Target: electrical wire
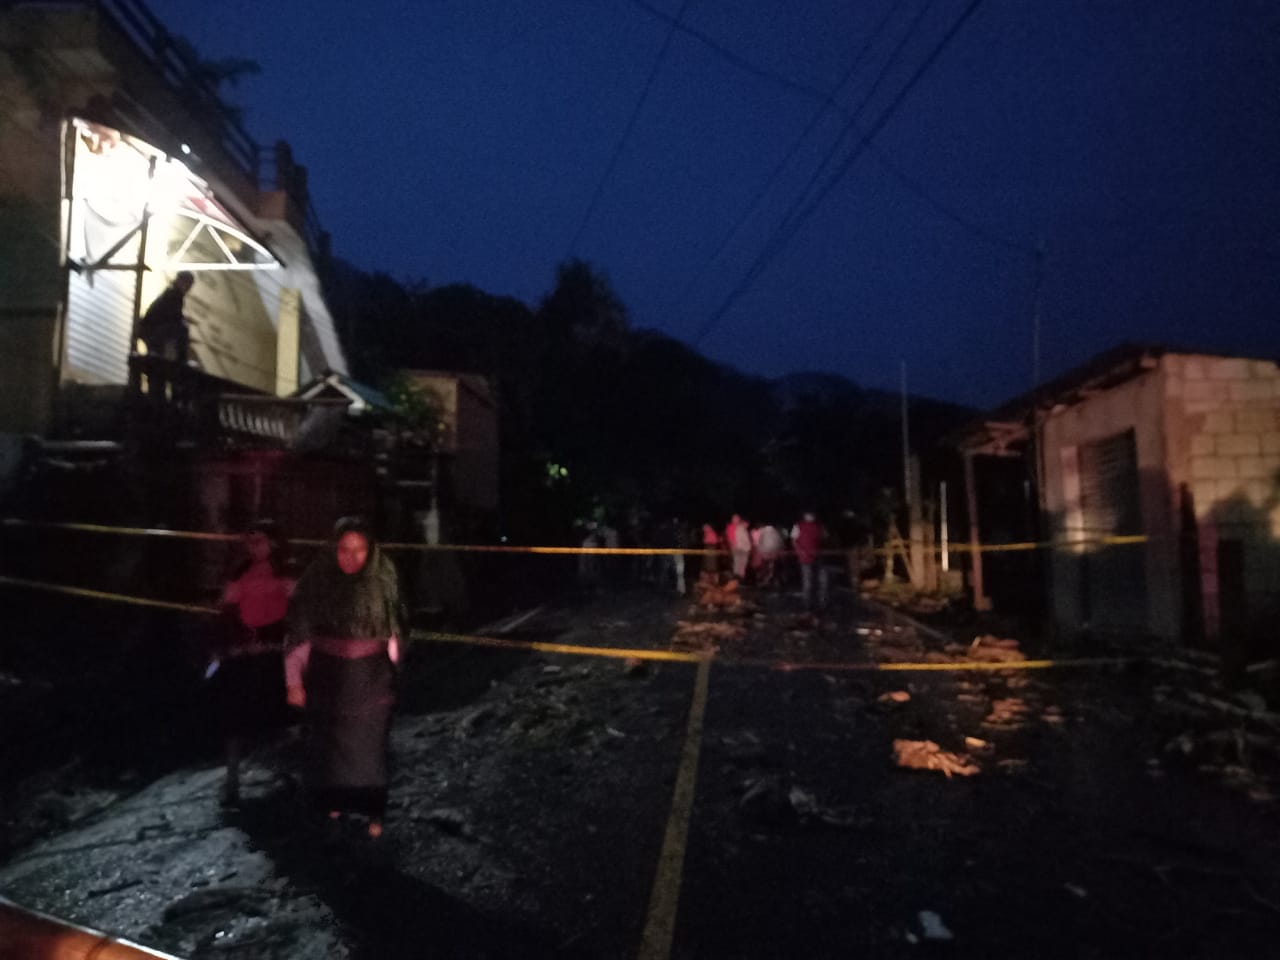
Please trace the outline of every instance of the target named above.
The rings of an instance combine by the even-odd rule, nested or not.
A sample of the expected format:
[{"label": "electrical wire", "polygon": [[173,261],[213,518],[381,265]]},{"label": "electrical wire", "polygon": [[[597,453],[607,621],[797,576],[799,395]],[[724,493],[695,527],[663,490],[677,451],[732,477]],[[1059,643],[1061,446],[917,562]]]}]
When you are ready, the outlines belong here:
[{"label": "electrical wire", "polygon": [[[813,114],[803,130],[793,141],[790,147],[729,229],[722,236],[716,247],[686,284],[678,300],[683,303],[763,200],[829,108],[843,112],[834,98],[857,70],[866,55],[901,5],[901,0],[896,0],[888,8],[852,61],[828,94],[823,94],[823,103]],[[717,45],[712,48],[740,66],[746,63]],[[744,67],[768,79],[782,80],[763,70],[757,72],[748,65]],[[631,0],[645,9],[653,9],[643,0]],[[711,40],[698,37],[713,45]]]},{"label": "electrical wire", "polygon": [[848,172],[870,144],[872,139],[884,128],[922,78],[928,72],[982,3],[982,0],[971,0],[966,7],[870,128],[860,134],[856,144],[812,201],[778,228],[770,238],[745,275],[701,326],[692,341],[694,346],[699,345],[734,304],[786,246]]},{"label": "electrical wire", "polygon": [[846,114],[846,123],[801,191],[796,195],[780,223],[774,232],[774,237],[785,229],[803,207],[805,200],[834,158],[849,135],[859,133],[858,119],[879,91],[881,86],[904,52],[912,39],[918,32],[925,17],[931,8],[934,0],[923,0],[915,15],[875,77],[870,87],[851,113]]},{"label": "electrical wire", "polygon": [[[923,184],[907,175],[883,148],[871,144],[869,151],[873,159],[903,187],[942,216],[986,243],[1026,256],[1036,256],[1036,247],[1002,237],[964,215],[929,191]],[[806,85],[755,63],[735,52],[704,32],[681,22],[677,29],[698,41],[727,62],[747,73],[816,100],[849,121],[852,115],[834,98],[847,79],[848,71],[830,92]],[[785,159],[775,170],[764,190],[756,195],[714,252],[685,287],[679,300],[685,300],[753,211],[799,146],[798,140]],[[674,24],[674,18],[643,0],[628,1],[657,18]],[[881,31],[889,18],[887,14],[873,32]],[[864,132],[855,123],[852,129],[861,136]],[[812,120],[806,134],[817,121]],[[861,50],[855,60],[864,54]]]},{"label": "electrical wire", "polygon": [[589,203],[581,218],[570,243],[566,260],[572,257],[620,157],[635,126],[641,111],[647,100],[654,81],[663,63],[679,24],[693,0],[682,0],[681,6],[651,67],[650,71],[625,127],[615,146],[609,161],[596,186]]}]

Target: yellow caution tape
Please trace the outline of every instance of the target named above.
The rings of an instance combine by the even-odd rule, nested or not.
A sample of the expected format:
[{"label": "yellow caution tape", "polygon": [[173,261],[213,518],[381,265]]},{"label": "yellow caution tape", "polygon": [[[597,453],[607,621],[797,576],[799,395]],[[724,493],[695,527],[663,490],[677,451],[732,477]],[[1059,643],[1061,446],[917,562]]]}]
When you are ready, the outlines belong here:
[{"label": "yellow caution tape", "polygon": [[[505,554],[632,556],[729,556],[728,550],[718,549],[628,547],[601,547],[516,545],[442,544],[387,542],[379,545],[382,549],[394,551],[438,551]],[[136,527],[114,526],[99,524],[27,520],[19,518],[0,518],[0,526],[14,528],[48,529],[125,536],[139,536],[219,542],[235,542],[242,538],[237,534]],[[1148,542],[1151,538],[1145,535],[1107,535],[1049,541],[993,544],[950,543],[946,551],[952,553],[1018,552],[1053,548],[1062,549],[1090,546],[1130,545]],[[912,543],[904,541],[893,546],[819,550],[822,556],[841,557],[857,552],[886,556],[912,549]],[[321,539],[293,538],[287,541],[294,546],[319,547],[329,542]],[[942,552],[940,545],[934,542],[927,550],[936,555]],[[794,550],[784,550],[783,555],[794,555]]]},{"label": "yellow caution tape", "polygon": [[[716,657],[713,652],[689,652],[599,647],[532,641],[524,641],[414,629],[411,638],[477,646],[583,656],[663,662],[695,663],[715,659],[722,665],[765,668],[783,672],[803,671],[844,672],[910,672],[933,671],[958,672],[981,670],[1029,670],[1123,665],[1136,662],[1137,658],[1083,658],[1064,660],[1047,659],[1005,662],[983,661],[936,663],[886,662],[800,662]],[[218,616],[222,610],[212,607],[136,597],[115,593],[4,576],[0,576],[0,585],[13,586],[60,594],[201,615]]]},{"label": "yellow caution tape", "polygon": [[717,662],[723,666],[739,666],[762,667],[782,672],[805,671],[840,672],[926,672],[930,671],[951,672],[1017,670],[1036,670],[1058,668],[1121,666],[1136,662],[1136,658],[1117,657],[1113,658],[1083,658],[1056,660],[1050,659],[996,662],[990,661],[966,661],[941,663],[893,662],[795,662],[752,659],[738,660],[721,658]]},{"label": "yellow caution tape", "polygon": [[137,597],[90,589],[67,586],[4,576],[0,576],[0,585],[18,586],[41,591],[148,607],[173,610],[201,615],[218,615],[222,612],[217,608]]},{"label": "yellow caution tape", "polygon": [[411,634],[412,638],[490,647],[587,656],[655,661],[695,663],[709,658],[709,654],[635,649],[608,648],[530,641],[523,641],[466,635],[414,630]]}]

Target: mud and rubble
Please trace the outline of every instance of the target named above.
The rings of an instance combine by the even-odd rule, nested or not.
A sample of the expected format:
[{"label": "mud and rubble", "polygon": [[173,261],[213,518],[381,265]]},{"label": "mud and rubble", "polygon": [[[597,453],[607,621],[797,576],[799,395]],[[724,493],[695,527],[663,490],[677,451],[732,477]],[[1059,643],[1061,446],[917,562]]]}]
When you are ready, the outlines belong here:
[{"label": "mud and rubble", "polygon": [[[1014,637],[938,633],[844,597],[816,616],[803,613],[796,595],[735,589],[722,591],[711,604],[636,589],[549,608],[527,623],[524,637],[580,646],[714,652],[673,957],[904,955],[940,939],[957,956],[1035,956],[1256,955],[1275,930],[1280,894],[1276,833],[1274,724],[1265,701],[1226,693],[1210,673],[1149,664],[1054,672],[1000,669],[1025,655]],[[211,749],[176,750],[144,760],[121,750],[107,763],[75,751],[6,789],[6,860],[0,867],[0,891],[17,902],[188,957],[633,956],[645,921],[693,693],[692,666],[420,642],[409,651],[392,742],[391,808],[384,838],[370,842],[358,823],[331,823],[309,810],[297,780],[299,733],[289,730],[252,755],[235,809],[218,805],[222,772]],[[880,673],[875,664],[978,664],[983,669]]]}]

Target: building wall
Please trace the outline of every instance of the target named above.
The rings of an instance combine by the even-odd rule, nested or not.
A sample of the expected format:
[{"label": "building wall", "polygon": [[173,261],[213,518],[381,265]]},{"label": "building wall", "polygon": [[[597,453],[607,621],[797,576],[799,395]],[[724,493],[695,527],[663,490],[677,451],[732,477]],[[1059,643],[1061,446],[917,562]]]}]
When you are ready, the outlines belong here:
[{"label": "building wall", "polygon": [[1185,516],[1196,519],[1189,558],[1198,561],[1204,634],[1213,641],[1225,633],[1261,639],[1274,631],[1275,616],[1280,615],[1280,370],[1275,362],[1190,355],[1163,357],[1170,452],[1170,479],[1181,500]]},{"label": "building wall", "polygon": [[[191,312],[202,323],[195,352],[209,372],[268,392],[276,389],[276,327],[281,291],[296,292],[301,298],[302,375],[326,369],[345,370],[345,361],[306,248],[286,216],[279,192],[258,193],[255,161],[245,159],[245,140],[220,137],[208,104],[193,105],[193,97],[178,93],[104,7],[85,3],[0,5],[0,198],[0,431],[47,433],[53,423],[59,381],[122,384],[134,298],[132,274],[68,275],[64,254],[70,234],[62,223],[63,123],[68,116],[85,117],[129,132],[171,155],[181,155],[233,213],[260,236],[270,233],[286,268],[254,274],[204,274],[189,301]],[[145,307],[170,279],[157,271],[145,275],[140,306]],[[69,343],[79,356],[104,354],[106,364],[67,364]],[[106,310],[114,323],[100,323]],[[88,316],[88,325],[70,322]]]},{"label": "building wall", "polygon": [[496,402],[484,378],[468,376],[460,379],[457,394],[457,456],[454,475],[460,500],[473,508],[486,511],[496,510],[499,504],[498,476],[499,472],[499,441]]},{"label": "building wall", "polygon": [[443,428],[440,440],[440,451],[452,460],[453,502],[478,511],[493,511],[499,506],[499,430],[496,399],[485,378],[480,375],[425,371],[405,371],[415,385],[431,392],[440,403]]},{"label": "building wall", "polygon": [[[1180,635],[1182,607],[1176,530],[1177,514],[1169,485],[1164,409],[1165,389],[1163,372],[1155,368],[1131,380],[1053,410],[1043,422],[1042,439],[1045,503],[1055,541],[1077,541],[1090,532],[1082,529],[1080,494],[1079,449],[1133,429],[1137,459],[1138,499],[1142,530],[1150,539],[1144,544],[1105,546],[1077,542],[1055,547],[1051,560],[1051,607],[1060,634],[1071,637],[1085,630],[1130,632],[1142,624],[1149,635],[1172,641]],[[1146,595],[1109,596],[1106,603],[1087,604],[1084,579],[1092,563],[1096,587],[1097,571],[1119,555],[1102,555],[1099,551],[1140,551]]]},{"label": "building wall", "polygon": [[0,162],[0,432],[43,433],[51,422],[59,356],[58,323],[65,278],[58,259],[62,242],[59,214],[59,166],[60,118],[47,115],[30,96],[13,43],[19,38],[4,37],[0,47]]}]

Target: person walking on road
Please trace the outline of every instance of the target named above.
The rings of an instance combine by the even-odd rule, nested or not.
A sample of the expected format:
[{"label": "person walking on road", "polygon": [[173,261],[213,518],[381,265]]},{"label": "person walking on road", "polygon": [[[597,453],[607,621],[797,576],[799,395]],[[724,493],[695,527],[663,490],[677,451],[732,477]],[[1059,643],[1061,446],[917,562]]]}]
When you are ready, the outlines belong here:
[{"label": "person walking on road", "polygon": [[338,521],[333,541],[300,578],[290,608],[291,633],[298,644],[289,654],[286,662],[290,702],[305,707],[307,730],[306,782],[316,804],[336,821],[344,812],[367,816],[369,837],[380,837],[387,801],[387,758],[389,730],[394,703],[400,639],[406,622],[396,569],[390,559],[379,550],[367,523],[355,517]]},{"label": "person walking on road", "polygon": [[701,536],[703,553],[700,557],[699,574],[699,579],[715,581],[718,577],[721,567],[721,553],[722,547],[720,535],[710,523],[702,524],[702,532]]},{"label": "person walking on road", "polygon": [[222,603],[226,616],[225,639],[210,667],[211,691],[224,743],[227,770],[221,800],[227,806],[239,802],[239,766],[245,742],[283,723],[286,717],[286,690],[283,660],[286,616],[295,581],[286,570],[282,540],[269,520],[253,524],[243,538],[248,557],[223,589]]},{"label": "person walking on road", "polygon": [[757,555],[759,559],[759,586],[771,586],[775,583],[776,565],[784,547],[782,535],[776,527],[771,524],[765,524],[757,529],[756,545]]},{"label": "person walking on road", "polygon": [[[801,573],[802,593],[806,609],[812,610],[825,601],[825,586],[817,582],[820,577],[825,577],[825,571],[819,562],[822,537],[822,530],[813,512],[805,512],[803,517],[792,529],[791,536],[797,560]],[[819,592],[819,596],[815,598],[815,587]]]},{"label": "person walking on road", "polygon": [[752,551],[752,543],[749,525],[740,515],[734,514],[726,528],[725,535],[726,543],[731,553],[733,574],[738,580],[742,580],[746,574]]}]

